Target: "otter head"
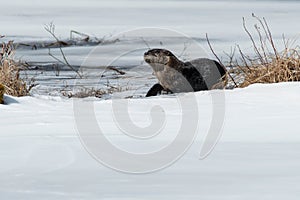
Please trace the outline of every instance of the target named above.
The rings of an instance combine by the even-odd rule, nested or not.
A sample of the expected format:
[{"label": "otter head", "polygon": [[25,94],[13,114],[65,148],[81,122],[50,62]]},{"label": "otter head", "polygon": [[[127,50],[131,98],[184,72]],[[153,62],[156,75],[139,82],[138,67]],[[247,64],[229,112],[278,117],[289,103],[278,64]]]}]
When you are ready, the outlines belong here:
[{"label": "otter head", "polygon": [[154,71],[163,71],[166,66],[173,67],[176,62],[178,61],[175,55],[173,55],[170,51],[163,49],[152,49],[144,53],[144,60],[152,67]]}]

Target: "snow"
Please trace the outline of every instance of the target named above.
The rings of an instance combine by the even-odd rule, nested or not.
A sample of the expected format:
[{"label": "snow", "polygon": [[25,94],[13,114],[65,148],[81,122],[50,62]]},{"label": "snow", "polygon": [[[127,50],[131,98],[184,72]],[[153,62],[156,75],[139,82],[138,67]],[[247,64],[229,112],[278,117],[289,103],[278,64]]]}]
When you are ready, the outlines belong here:
[{"label": "snow", "polygon": [[[95,114],[99,125],[102,129],[105,136],[115,145],[130,152],[148,153],[167,145],[174,139],[174,135],[178,130],[182,110],[178,104],[178,99],[182,98],[186,101],[194,97],[194,93],[171,96],[124,100],[112,100],[82,99],[76,104],[73,100],[47,96],[23,97],[19,98],[9,97],[8,105],[1,105],[1,134],[0,143],[1,181],[0,194],[2,199],[180,199],[184,198],[193,199],[297,199],[299,195],[299,183],[300,179],[298,171],[300,164],[297,158],[300,152],[299,144],[300,138],[297,124],[300,117],[299,91],[300,83],[283,83],[269,85],[253,85],[248,88],[224,91],[208,91],[195,93],[197,105],[190,105],[193,109],[198,106],[199,110],[197,136],[190,149],[176,162],[170,166],[157,172],[137,175],[117,172],[102,165],[86,151],[79,138],[75,121],[73,105],[79,105],[85,102],[92,102],[95,108]],[[149,125],[150,109],[156,105],[161,105],[166,117],[166,122],[160,135],[148,140],[136,140],[127,136],[118,128],[112,108],[114,101],[129,101],[129,111],[131,119],[136,125],[144,127]],[[212,94],[224,92],[226,115],[222,130],[222,135],[217,145],[210,155],[203,160],[199,160],[201,148],[212,118]],[[90,120],[90,116],[82,116],[82,120]]]},{"label": "snow", "polygon": [[[25,75],[34,77],[40,85],[32,89],[32,96],[18,98],[5,95],[6,105],[0,105],[0,199],[75,199],[110,199],[152,199],[203,199],[207,200],[224,199],[289,199],[299,199],[300,193],[299,185],[300,179],[299,169],[300,139],[298,124],[300,117],[300,83],[281,83],[268,85],[256,84],[243,89],[205,91],[193,93],[144,98],[145,93],[156,81],[149,66],[142,61],[145,49],[157,47],[170,49],[184,61],[200,57],[212,57],[204,37],[207,32],[215,50],[226,61],[223,51],[230,52],[232,46],[239,44],[245,52],[252,52],[251,43],[242,27],[242,17],[246,18],[248,28],[258,22],[250,16],[252,12],[267,19],[277,45],[281,50],[282,33],[287,38],[295,39],[300,30],[294,23],[299,17],[300,1],[252,1],[198,0],[181,1],[135,0],[116,1],[92,0],[59,0],[48,1],[26,0],[9,0],[1,3],[0,22],[2,41],[13,40],[17,43],[47,42],[52,39],[43,27],[53,21],[56,26],[56,34],[63,39],[68,38],[70,29],[108,40],[119,38],[119,42],[96,46],[74,46],[63,48],[69,62],[84,71],[86,77],[77,80],[72,71],[64,68],[56,78],[54,69],[26,71]],[[103,87],[108,81],[112,85],[121,87],[122,91],[102,98],[68,99],[60,95],[61,90],[72,91],[74,86]],[[46,48],[32,50],[26,46],[16,50],[16,59],[45,64],[53,62]],[[94,127],[101,128],[102,136],[125,153],[120,156],[117,150],[111,151],[98,144],[98,135],[93,135]],[[113,65],[127,73],[123,76],[104,71],[106,65]],[[167,154],[162,150],[174,143],[182,147],[175,158],[172,151]],[[177,139],[183,124],[187,127],[183,133],[184,138]],[[162,154],[147,161],[147,155],[154,155],[158,151]],[[60,56],[58,49],[52,48],[53,55]],[[127,154],[137,159],[128,160]],[[105,78],[99,78],[104,72]]]}]

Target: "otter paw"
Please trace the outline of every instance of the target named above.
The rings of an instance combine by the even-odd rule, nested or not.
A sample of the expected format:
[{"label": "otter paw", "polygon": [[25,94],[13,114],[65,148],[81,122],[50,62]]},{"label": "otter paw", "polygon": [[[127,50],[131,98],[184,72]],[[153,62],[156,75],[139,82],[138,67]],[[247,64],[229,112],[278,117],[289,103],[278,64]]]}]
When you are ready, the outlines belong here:
[{"label": "otter paw", "polygon": [[147,92],[146,97],[155,96],[159,94],[161,94],[161,93],[164,89],[161,85],[157,83],[158,84],[156,84],[150,88],[151,89]]}]

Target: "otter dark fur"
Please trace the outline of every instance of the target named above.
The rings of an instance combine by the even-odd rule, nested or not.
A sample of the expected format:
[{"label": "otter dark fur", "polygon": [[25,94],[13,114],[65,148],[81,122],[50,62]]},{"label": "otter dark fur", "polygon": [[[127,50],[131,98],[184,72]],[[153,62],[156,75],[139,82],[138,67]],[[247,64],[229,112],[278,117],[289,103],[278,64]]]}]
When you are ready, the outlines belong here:
[{"label": "otter dark fur", "polygon": [[152,67],[157,78],[159,82],[152,87],[148,92],[146,96],[154,96],[164,91],[175,93],[185,92],[189,92],[213,89],[215,85],[222,85],[226,73],[226,69],[220,65],[217,61],[205,58],[201,58],[197,59],[187,62],[183,62],[178,59],[174,54],[167,50],[163,49],[152,49],[144,54],[144,60]]}]

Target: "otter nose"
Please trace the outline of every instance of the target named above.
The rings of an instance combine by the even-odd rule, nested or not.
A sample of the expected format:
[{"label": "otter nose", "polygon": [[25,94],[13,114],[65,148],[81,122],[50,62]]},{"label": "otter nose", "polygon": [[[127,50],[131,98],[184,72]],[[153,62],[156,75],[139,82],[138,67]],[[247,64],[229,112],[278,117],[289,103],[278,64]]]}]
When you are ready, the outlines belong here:
[{"label": "otter nose", "polygon": [[147,52],[144,53],[144,56],[150,55],[149,54],[148,50]]}]

